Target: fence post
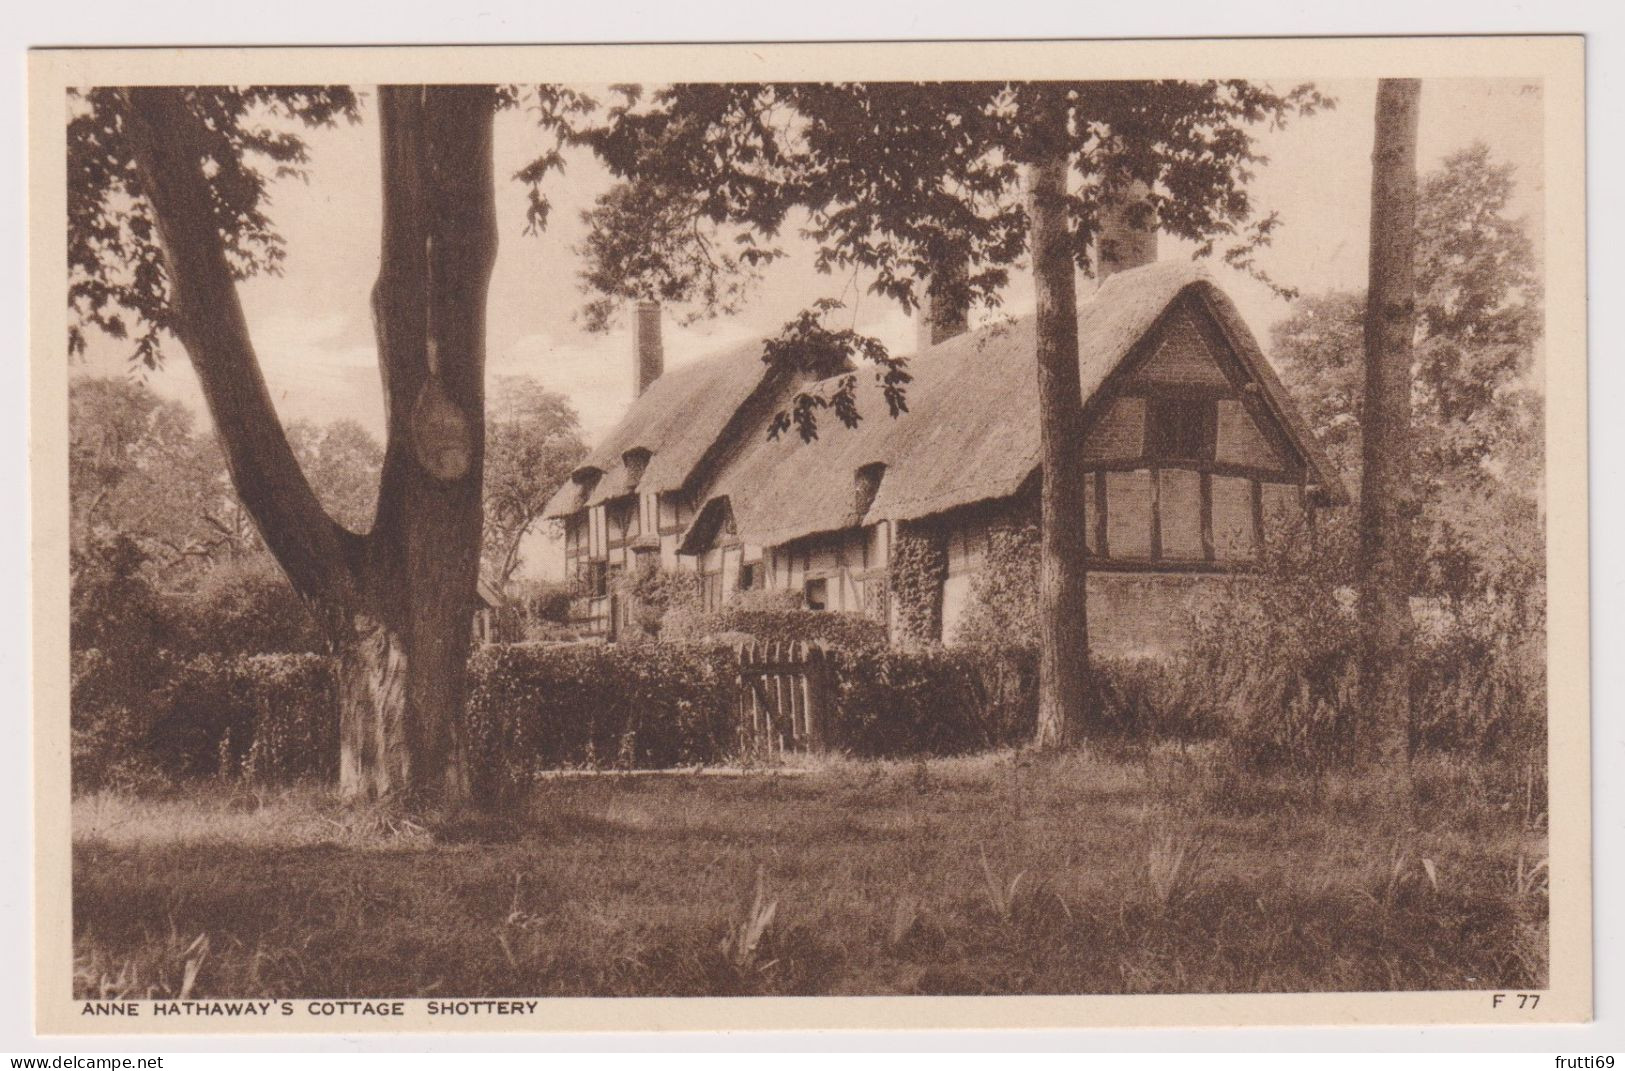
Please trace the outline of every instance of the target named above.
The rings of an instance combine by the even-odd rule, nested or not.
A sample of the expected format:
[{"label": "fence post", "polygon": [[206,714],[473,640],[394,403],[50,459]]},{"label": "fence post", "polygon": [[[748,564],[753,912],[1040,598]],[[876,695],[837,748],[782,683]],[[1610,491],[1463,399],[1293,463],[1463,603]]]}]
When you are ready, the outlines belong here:
[{"label": "fence post", "polygon": [[827,705],[826,652],[820,643],[808,647],[803,678],[805,693],[804,708],[808,750],[822,750],[825,744],[825,731],[824,724]]}]

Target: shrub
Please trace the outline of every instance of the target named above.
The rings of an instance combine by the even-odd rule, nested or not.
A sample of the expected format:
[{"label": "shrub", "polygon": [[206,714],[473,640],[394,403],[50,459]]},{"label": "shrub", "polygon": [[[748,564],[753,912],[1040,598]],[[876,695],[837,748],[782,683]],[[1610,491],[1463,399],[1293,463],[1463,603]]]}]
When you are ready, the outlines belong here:
[{"label": "shrub", "polygon": [[672,644],[626,646],[599,644],[555,645],[520,644],[482,648],[471,661],[472,681],[466,716],[472,764],[484,793],[498,793],[525,783],[541,770],[553,768],[660,768],[718,761],[734,749],[737,731],[736,665],[732,651],[721,648]]},{"label": "shrub", "polygon": [[[465,729],[480,790],[495,793],[525,782],[540,770],[556,768],[659,768],[719,761],[732,753],[737,740],[735,655],[726,649],[666,644],[642,645],[487,645],[472,657]],[[76,726],[75,787],[82,791],[118,781],[119,757],[145,756],[170,779],[235,776],[265,782],[335,777],[339,745],[336,682],[331,660],[318,655],[206,656],[168,665],[144,702],[117,707],[99,696],[106,660],[89,651],[76,660],[76,684],[88,700],[83,709],[103,712],[90,725]]]},{"label": "shrub", "polygon": [[[616,589],[623,599],[630,599],[629,630],[644,638],[690,638],[686,636],[675,636],[667,623],[699,611],[702,594],[702,577],[693,571],[668,571],[651,562],[621,576]],[[680,624],[675,631],[685,632]]]},{"label": "shrub", "polygon": [[[1351,574],[1353,535],[1347,526],[1323,525],[1316,540],[1295,532],[1268,549],[1260,572],[1231,579],[1222,597],[1204,609],[1193,630],[1195,641],[1179,668],[1190,684],[1194,718],[1221,726],[1240,759],[1254,766],[1293,766],[1315,770],[1351,759],[1362,712],[1358,700],[1358,635],[1353,591],[1344,585]],[[1509,588],[1431,603],[1411,649],[1411,749],[1539,757],[1536,763],[1544,768],[1546,701],[1544,636],[1536,597]]]},{"label": "shrub", "polygon": [[830,647],[861,649],[883,647],[887,644],[886,624],[860,612],[818,611],[801,608],[801,593],[788,590],[755,590],[740,592],[723,607],[706,611],[688,605],[668,614],[661,637],[682,642],[731,642],[748,639],[770,642],[815,642]]},{"label": "shrub", "polygon": [[1099,659],[1091,661],[1092,710],[1096,726],[1102,734],[1146,740],[1193,740],[1213,737],[1222,731],[1208,704],[1208,683],[1192,673],[1186,665],[1159,658]]},{"label": "shrub", "polygon": [[884,625],[856,612],[796,610],[749,610],[724,607],[682,621],[679,637],[693,641],[716,640],[726,636],[755,639],[764,642],[817,642],[830,647],[848,649],[872,649],[886,646],[886,631]]},{"label": "shrub", "polygon": [[310,653],[242,656],[205,655],[178,665],[155,701],[158,712],[145,740],[145,747],[168,772],[180,776],[243,776],[260,781],[289,781],[309,777],[326,779],[336,775],[338,739],[336,684],[330,660]]},{"label": "shrub", "polygon": [[1037,661],[1035,653],[1021,648],[930,648],[918,651],[875,648],[832,652],[830,662],[835,678],[832,738],[840,748],[862,757],[895,757],[919,754],[955,754],[1020,742],[1031,736],[1036,719]]},{"label": "shrub", "polygon": [[237,654],[316,653],[326,648],[318,623],[278,567],[268,557],[255,557],[239,563],[223,564],[209,571],[192,592],[169,597],[176,649],[191,654]]},{"label": "shrub", "polygon": [[1193,717],[1219,728],[1244,764],[1255,766],[1290,765],[1318,769],[1349,757],[1356,712],[1354,706],[1356,632],[1352,603],[1341,586],[1351,573],[1353,533],[1341,528],[1313,531],[1302,525],[1284,530],[1264,547],[1258,571],[1234,574],[1222,581],[1218,596],[1194,611],[1190,645],[1176,666],[1190,684],[1192,702],[1201,709]]},{"label": "shrub", "polygon": [[1413,657],[1411,691],[1413,746],[1418,749],[1461,752],[1482,755],[1514,755],[1533,761],[1544,770],[1547,710],[1544,636],[1524,637],[1519,642],[1486,635],[1460,624],[1419,644]]},{"label": "shrub", "polygon": [[70,660],[71,781],[77,790],[87,791],[108,787],[143,787],[157,774],[146,747],[156,711],[152,696],[162,687],[171,668],[167,659],[154,654],[136,660],[96,648],[72,650]]}]

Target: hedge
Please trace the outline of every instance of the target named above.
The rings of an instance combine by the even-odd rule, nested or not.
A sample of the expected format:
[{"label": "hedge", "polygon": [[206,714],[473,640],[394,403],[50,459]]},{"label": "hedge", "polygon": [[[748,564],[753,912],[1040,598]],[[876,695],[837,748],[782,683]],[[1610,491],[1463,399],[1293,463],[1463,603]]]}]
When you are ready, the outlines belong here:
[{"label": "hedge", "polygon": [[1031,736],[1036,720],[1037,662],[1036,653],[1023,649],[935,648],[913,651],[890,648],[833,652],[829,661],[835,677],[832,737],[836,747],[860,757],[958,754],[1015,743]]},{"label": "hedge", "polygon": [[159,713],[148,732],[147,749],[163,769],[179,776],[247,776],[250,780],[281,781],[336,778],[338,746],[336,683],[330,660],[314,653],[239,656],[203,656],[177,665],[166,687],[155,698]]},{"label": "hedge", "polygon": [[[730,755],[736,740],[734,655],[731,649],[691,645],[515,644],[484,647],[472,656],[465,726],[473,768],[491,791],[551,768],[662,768],[719,761]],[[74,780],[78,789],[203,777],[241,777],[270,783],[336,777],[338,751],[336,682],[330,660],[318,655],[203,656],[187,660],[154,659],[140,680],[128,680],[100,651],[76,652],[73,667]]]},{"label": "hedge", "polygon": [[[541,770],[667,768],[727,761],[738,744],[736,653],[721,645],[654,643],[632,645],[523,643],[482,647],[472,657],[464,728],[482,793],[501,793],[530,781]],[[75,784],[82,789],[130,780],[129,757],[145,756],[147,768],[168,780],[204,777],[244,777],[256,781],[332,780],[337,766],[336,684],[330,661],[318,655],[209,656],[154,662],[140,682],[110,678],[107,661],[92,650],[75,656]],[[867,647],[829,650],[831,708],[826,712],[825,735],[833,749],[864,758],[957,754],[1021,743],[1030,737],[1036,720],[1038,659],[1029,648],[930,648],[918,651]],[[1158,735],[1190,729],[1168,666],[1097,664],[1099,716],[1113,729]]]},{"label": "hedge", "polygon": [[[482,647],[472,658],[465,730],[481,793],[500,793],[521,787],[542,770],[668,768],[728,761],[738,743],[736,654],[726,646],[664,643],[629,645],[528,643]],[[243,777],[257,781],[332,780],[337,766],[336,681],[325,656],[295,654],[158,659],[133,667],[91,649],[73,654],[73,764],[76,789],[203,777]],[[1028,741],[1036,722],[1038,657],[1032,648],[952,647],[910,651],[882,648],[830,649],[831,689],[824,733],[832,748],[861,758],[961,754]],[[1141,739],[1225,736],[1254,759],[1264,759],[1264,727],[1277,762],[1310,758],[1325,724],[1346,713],[1341,683],[1322,696],[1286,670],[1272,692],[1256,680],[1197,674],[1196,663],[1098,661],[1091,711],[1100,732]],[[1455,751],[1539,747],[1545,695],[1488,652],[1419,648],[1413,697],[1418,747]],[[1237,702],[1247,705],[1248,723],[1237,726],[1231,714]]]},{"label": "hedge", "polygon": [[473,767],[489,792],[521,784],[540,770],[556,768],[665,768],[714,762],[730,754],[737,739],[735,654],[725,648],[694,645],[518,644],[486,646],[471,659],[471,692],[465,713]]}]

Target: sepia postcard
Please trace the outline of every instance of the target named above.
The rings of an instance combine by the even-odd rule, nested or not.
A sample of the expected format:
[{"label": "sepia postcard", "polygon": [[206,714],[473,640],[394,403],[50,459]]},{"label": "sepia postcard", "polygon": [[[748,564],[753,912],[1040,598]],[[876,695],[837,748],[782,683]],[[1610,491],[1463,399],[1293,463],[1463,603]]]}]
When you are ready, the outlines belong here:
[{"label": "sepia postcard", "polygon": [[1552,1023],[1592,1016],[1585,359],[1584,50],[1580,37],[472,47],[37,50],[30,55],[30,282],[36,1027],[50,1034],[346,1033]]}]

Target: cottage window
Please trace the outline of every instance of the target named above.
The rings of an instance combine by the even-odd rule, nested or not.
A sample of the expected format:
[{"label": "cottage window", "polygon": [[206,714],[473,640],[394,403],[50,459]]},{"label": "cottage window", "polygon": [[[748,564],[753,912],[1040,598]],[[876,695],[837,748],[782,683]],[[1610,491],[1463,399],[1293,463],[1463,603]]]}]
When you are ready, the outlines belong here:
[{"label": "cottage window", "polygon": [[624,541],[630,533],[634,502],[630,499],[613,502],[607,508],[608,532],[608,540],[616,542]]},{"label": "cottage window", "polygon": [[607,563],[602,561],[589,561],[584,563],[580,578],[587,597],[592,598],[601,598],[607,594],[608,582]]},{"label": "cottage window", "polygon": [[1145,454],[1152,459],[1212,460],[1215,452],[1217,415],[1215,403],[1211,400],[1170,397],[1154,397],[1149,400],[1145,428]]},{"label": "cottage window", "polygon": [[757,581],[760,570],[757,563],[746,563],[741,565],[738,577],[738,590],[750,590],[758,586]]},{"label": "cottage window", "polygon": [[804,596],[807,609],[821,611],[828,608],[828,584],[826,578],[813,578],[805,581],[804,588]]}]

